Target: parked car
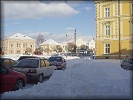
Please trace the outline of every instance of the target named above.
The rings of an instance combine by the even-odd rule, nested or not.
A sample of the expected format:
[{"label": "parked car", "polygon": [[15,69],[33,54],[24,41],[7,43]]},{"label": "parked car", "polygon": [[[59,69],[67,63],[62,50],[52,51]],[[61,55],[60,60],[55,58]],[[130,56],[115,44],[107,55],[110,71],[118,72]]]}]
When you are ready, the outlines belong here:
[{"label": "parked car", "polygon": [[0,70],[1,68],[0,73],[0,93],[11,91],[21,89],[26,86],[26,83],[27,79],[25,74],[19,72],[13,71],[13,70],[9,68],[4,65],[0,64]]},{"label": "parked car", "polygon": [[19,61],[16,65],[12,66],[12,70],[13,69],[20,72],[24,73],[27,77],[28,80],[36,80],[36,81],[41,83],[42,82],[44,77],[51,76],[53,72],[56,68],[56,66],[52,66],[48,60],[46,58],[42,57],[37,57],[39,58],[27,58]]},{"label": "parked car", "polygon": [[18,60],[16,61],[19,61],[26,58],[39,58],[36,56],[29,56],[31,55],[27,56],[23,55],[25,56],[20,56]]},{"label": "parked car", "polygon": [[61,56],[52,56],[49,58],[49,62],[53,65],[57,67],[57,69],[61,69],[61,70],[66,68],[66,60]]},{"label": "parked car", "polygon": [[44,53],[40,52],[35,51],[34,54],[37,55],[44,55],[42,54]]},{"label": "parked car", "polygon": [[0,63],[8,67],[15,65],[17,62],[14,60],[10,58],[0,58]]},{"label": "parked car", "polygon": [[126,57],[126,59],[125,57],[121,63],[121,68],[132,70],[133,70],[133,57]]}]

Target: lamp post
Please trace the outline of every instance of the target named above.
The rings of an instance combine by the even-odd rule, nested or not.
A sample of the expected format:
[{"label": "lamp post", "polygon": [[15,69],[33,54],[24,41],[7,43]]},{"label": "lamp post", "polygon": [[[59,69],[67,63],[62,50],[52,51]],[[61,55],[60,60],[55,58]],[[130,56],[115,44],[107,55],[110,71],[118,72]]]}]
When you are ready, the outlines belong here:
[{"label": "lamp post", "polygon": [[67,44],[68,46],[67,41],[67,33],[66,36],[66,58],[67,56],[68,51],[68,47]]},{"label": "lamp post", "polygon": [[74,39],[75,49],[74,47],[75,51],[76,55],[77,55],[76,44],[76,28],[75,30],[74,35]]}]

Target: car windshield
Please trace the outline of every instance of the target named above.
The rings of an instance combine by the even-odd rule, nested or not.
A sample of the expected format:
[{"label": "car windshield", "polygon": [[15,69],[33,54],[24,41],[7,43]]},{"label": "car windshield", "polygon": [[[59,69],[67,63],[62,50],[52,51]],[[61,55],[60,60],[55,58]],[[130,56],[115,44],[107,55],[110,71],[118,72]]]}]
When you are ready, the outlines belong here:
[{"label": "car windshield", "polygon": [[61,57],[50,57],[49,60],[50,62],[55,61],[62,62],[62,61]]},{"label": "car windshield", "polygon": [[15,65],[15,66],[19,67],[18,66],[20,67],[29,68],[37,68],[39,64],[39,60],[35,59],[24,59],[22,60]]}]

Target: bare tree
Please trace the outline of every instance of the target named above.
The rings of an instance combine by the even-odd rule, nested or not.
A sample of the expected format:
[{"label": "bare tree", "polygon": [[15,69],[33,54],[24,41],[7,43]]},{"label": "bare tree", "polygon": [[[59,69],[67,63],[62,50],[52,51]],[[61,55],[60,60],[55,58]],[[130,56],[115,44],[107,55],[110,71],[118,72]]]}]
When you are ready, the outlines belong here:
[{"label": "bare tree", "polygon": [[39,47],[35,49],[35,52],[41,52],[42,53],[44,49],[41,47]]},{"label": "bare tree", "polygon": [[29,47],[27,47],[25,51],[26,54],[30,54],[32,51],[33,50]]},{"label": "bare tree", "polygon": [[39,34],[39,36],[37,38],[37,47],[42,43],[44,42],[44,38],[43,35]]},{"label": "bare tree", "polygon": [[45,48],[44,51],[45,52],[50,52],[51,50],[49,48]]},{"label": "bare tree", "polygon": [[86,45],[81,45],[80,48],[80,50],[87,50],[88,46]]},{"label": "bare tree", "polygon": [[57,53],[62,52],[63,49],[62,48],[60,45],[57,45],[52,48],[54,52],[55,50]]},{"label": "bare tree", "polygon": [[72,43],[68,43],[68,51],[72,53],[73,51],[74,53],[75,49],[76,45]]}]

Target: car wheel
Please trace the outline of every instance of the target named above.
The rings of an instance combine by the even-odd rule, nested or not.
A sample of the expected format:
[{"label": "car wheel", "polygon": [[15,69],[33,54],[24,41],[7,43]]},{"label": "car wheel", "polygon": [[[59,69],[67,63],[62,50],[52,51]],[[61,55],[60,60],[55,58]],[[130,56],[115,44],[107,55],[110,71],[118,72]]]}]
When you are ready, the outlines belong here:
[{"label": "car wheel", "polygon": [[23,88],[23,84],[22,80],[17,80],[17,82],[16,82],[14,90],[24,89]]},{"label": "car wheel", "polygon": [[42,83],[43,79],[43,75],[41,73],[38,78],[38,82]]}]

